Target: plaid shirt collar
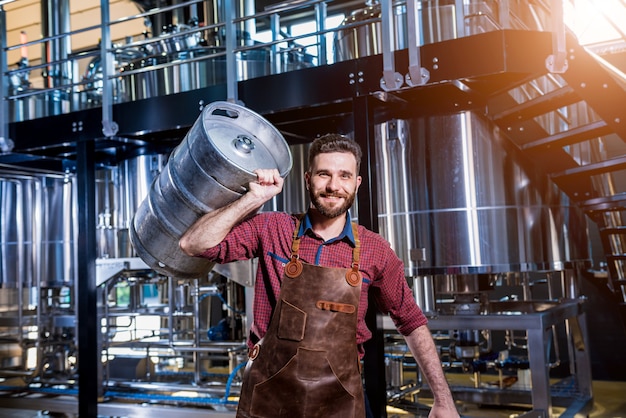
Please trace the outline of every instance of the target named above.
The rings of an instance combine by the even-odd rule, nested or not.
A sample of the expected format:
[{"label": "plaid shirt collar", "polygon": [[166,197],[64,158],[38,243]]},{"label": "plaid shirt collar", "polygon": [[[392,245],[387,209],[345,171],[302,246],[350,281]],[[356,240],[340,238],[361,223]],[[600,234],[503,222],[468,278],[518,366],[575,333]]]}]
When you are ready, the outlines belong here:
[{"label": "plaid shirt collar", "polygon": [[[353,247],[356,245],[352,228],[351,224],[352,224],[350,213],[346,211],[346,222],[343,230],[340,235],[335,238],[331,239],[326,242],[332,242],[340,240],[345,240],[350,243]],[[314,234],[309,214],[308,211],[300,223],[298,234],[298,237],[302,237],[307,231],[312,231],[310,232]]]}]

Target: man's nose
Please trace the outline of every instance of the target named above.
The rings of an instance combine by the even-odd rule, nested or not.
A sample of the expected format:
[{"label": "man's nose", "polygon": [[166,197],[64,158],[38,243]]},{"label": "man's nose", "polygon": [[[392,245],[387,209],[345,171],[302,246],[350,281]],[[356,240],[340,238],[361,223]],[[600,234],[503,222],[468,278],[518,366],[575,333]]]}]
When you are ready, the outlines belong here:
[{"label": "man's nose", "polygon": [[338,179],[334,176],[331,176],[328,181],[326,186],[328,190],[337,191],[339,188],[339,183]]}]

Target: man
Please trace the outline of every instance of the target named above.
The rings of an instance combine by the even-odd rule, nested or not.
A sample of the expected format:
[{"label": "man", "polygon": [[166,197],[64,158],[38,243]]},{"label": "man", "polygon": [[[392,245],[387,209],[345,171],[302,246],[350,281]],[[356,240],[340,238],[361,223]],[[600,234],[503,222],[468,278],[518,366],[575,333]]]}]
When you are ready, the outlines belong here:
[{"label": "man", "polygon": [[372,336],[364,321],[368,300],[368,290],[372,290],[379,309],[390,315],[426,378],[435,398],[429,417],[458,417],[425,316],[416,304],[405,279],[403,263],[381,236],[351,221],[349,211],[362,180],[359,174],[361,151],[355,142],[341,135],[329,134],[317,139],[311,144],[305,180],[312,204],[305,215],[272,212],[256,213],[261,206],[282,191],[283,181],[277,170],[260,169],[256,171],[258,180],[249,185],[249,191],[232,204],[204,215],[180,239],[182,251],[192,256],[203,256],[220,263],[259,257],[253,312],[254,319],[249,338],[250,360],[246,366],[237,416],[242,417],[365,417],[364,399],[359,366],[363,351],[362,344]]}]

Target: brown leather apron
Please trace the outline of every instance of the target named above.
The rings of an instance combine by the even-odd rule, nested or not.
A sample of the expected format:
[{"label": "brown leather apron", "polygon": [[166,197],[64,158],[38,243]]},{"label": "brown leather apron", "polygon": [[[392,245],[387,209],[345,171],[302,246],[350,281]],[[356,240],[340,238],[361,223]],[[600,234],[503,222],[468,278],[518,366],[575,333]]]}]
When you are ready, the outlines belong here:
[{"label": "brown leather apron", "polygon": [[252,349],[245,369],[241,394],[236,417],[295,418],[331,417],[342,418],[361,418],[365,416],[364,399],[356,341],[357,314],[361,288],[361,276],[358,270],[360,244],[357,235],[356,224],[352,224],[356,245],[353,251],[352,269],[328,268],[302,263],[298,257],[300,239],[297,235],[299,224],[294,232],[291,261],[286,265],[279,298],[266,334]]}]

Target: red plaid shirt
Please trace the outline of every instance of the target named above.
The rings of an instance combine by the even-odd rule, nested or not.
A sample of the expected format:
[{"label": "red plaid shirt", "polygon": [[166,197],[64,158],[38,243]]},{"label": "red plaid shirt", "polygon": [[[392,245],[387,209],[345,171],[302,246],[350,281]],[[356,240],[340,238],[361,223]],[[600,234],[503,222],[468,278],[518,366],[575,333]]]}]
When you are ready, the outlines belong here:
[{"label": "red plaid shirt", "polygon": [[[235,226],[220,244],[206,251],[202,256],[220,263],[225,263],[258,257],[259,263],[256,277],[253,313],[254,318],[248,343],[251,346],[266,333],[273,310],[277,303],[285,264],[289,261],[294,230],[297,220],[297,216],[279,212],[263,212]],[[378,308],[381,312],[389,314],[401,335],[408,335],[415,329],[427,323],[427,319],[417,305],[405,277],[403,264],[383,237],[359,225],[358,234],[361,244],[359,268],[363,277],[362,288],[358,312],[357,343],[362,354],[362,343],[368,340],[372,335],[364,320],[368,305],[368,291],[372,291]],[[354,247],[354,239],[348,216],[346,226],[340,236],[326,242],[311,230],[308,216],[304,216],[298,232],[302,237],[299,250],[300,259],[304,262],[327,267],[350,268],[352,261],[352,251]]]}]

